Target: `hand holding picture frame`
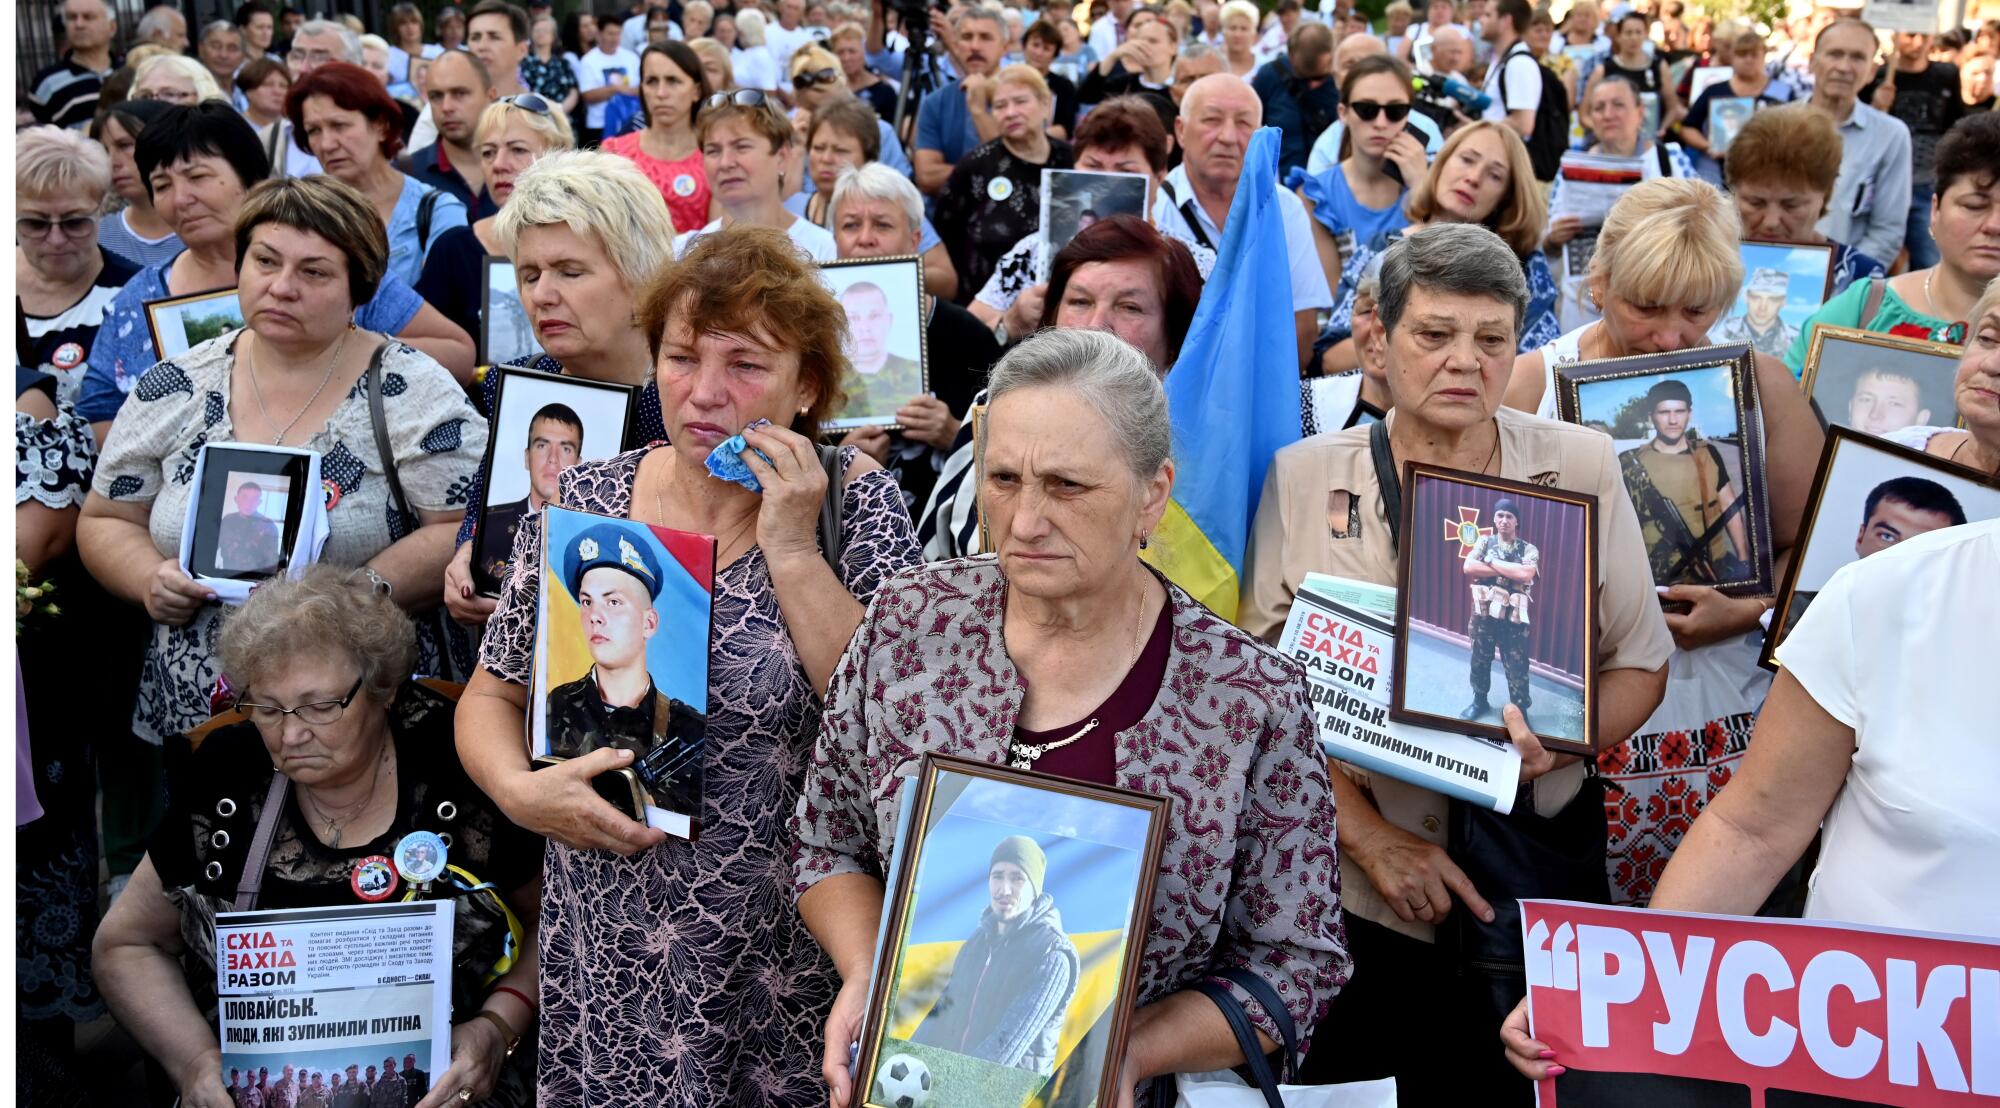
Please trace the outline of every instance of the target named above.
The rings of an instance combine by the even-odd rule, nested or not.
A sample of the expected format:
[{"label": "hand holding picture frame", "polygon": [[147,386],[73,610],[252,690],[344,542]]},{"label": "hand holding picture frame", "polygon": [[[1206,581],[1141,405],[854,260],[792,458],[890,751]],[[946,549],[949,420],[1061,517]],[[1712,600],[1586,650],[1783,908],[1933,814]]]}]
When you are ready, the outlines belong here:
[{"label": "hand holding picture frame", "polygon": [[830,432],[873,426],[899,431],[898,411],[929,390],[922,261],[916,255],[819,263],[823,278],[847,314],[850,340],[846,351],[849,370],[842,382],[841,394],[824,426]]},{"label": "hand holding picture frame", "polygon": [[[890,861],[882,929],[857,1056],[854,1104],[876,1108],[992,1108],[1061,1103],[1109,1108],[1119,1102],[1122,1063],[1163,846],[1168,799],[928,753],[915,779],[904,783],[902,828]],[[1033,1025],[996,1035],[999,1019],[1024,1012]],[[1003,920],[1011,937],[1003,948],[996,941]],[[989,957],[1010,959],[996,974]]]},{"label": "hand holding picture frame", "polygon": [[1607,432],[1614,441],[1620,473],[1637,514],[1656,586],[1692,584],[1714,587],[1730,596],[1770,595],[1775,585],[1761,411],[1752,351],[1745,343],[1577,363],[1557,371],[1557,407],[1562,420]]},{"label": "hand holding picture frame", "polygon": [[515,535],[521,522],[545,505],[556,502],[560,473],[579,462],[607,458],[626,450],[639,393],[635,386],[508,367],[494,367],[488,371],[497,374],[494,410],[482,471],[486,476],[483,499],[475,519],[472,566],[475,589],[482,596],[497,596],[509,565]]},{"label": "hand holding picture frame", "polygon": [[325,497],[320,487],[320,454],[309,450],[260,444],[219,442],[202,445],[193,472],[194,490],[183,523],[179,552],[181,568],[190,578],[205,585],[225,603],[242,603],[261,582],[278,577],[298,577],[318,558],[328,533]]},{"label": "hand holding picture frame", "polygon": [[1955,400],[1955,379],[1963,348],[1957,345],[1849,328],[1816,325],[1802,369],[1801,386],[1827,426],[1848,428],[1880,437],[1914,426],[1954,426],[1960,422]]},{"label": "hand holding picture frame", "polygon": [[[1404,473],[1391,719],[1509,743],[1501,709],[1508,703],[1520,709],[1530,729],[1549,750],[1594,755],[1597,712],[1597,500],[1595,496],[1410,462]],[[1504,697],[1491,694],[1495,653],[1503,670]]]},{"label": "hand holding picture frame", "polygon": [[2000,478],[1953,465],[1947,460],[1844,427],[1830,428],[1798,535],[1765,639],[1759,663],[1772,671],[1779,667],[1781,646],[1815,596],[1841,567],[1921,534],[1951,526],[2000,518]]},{"label": "hand holding picture frame", "polygon": [[628,750],[635,756],[629,767],[600,777],[628,776],[649,824],[687,841],[699,838],[704,794],[705,737],[715,558],[715,538],[552,505],[542,510],[543,552],[538,598],[530,752],[536,758],[575,758],[605,746]]},{"label": "hand holding picture frame", "polygon": [[143,304],[157,359],[168,360],[177,357],[199,344],[245,326],[236,287],[229,287],[180,296],[147,301]]}]

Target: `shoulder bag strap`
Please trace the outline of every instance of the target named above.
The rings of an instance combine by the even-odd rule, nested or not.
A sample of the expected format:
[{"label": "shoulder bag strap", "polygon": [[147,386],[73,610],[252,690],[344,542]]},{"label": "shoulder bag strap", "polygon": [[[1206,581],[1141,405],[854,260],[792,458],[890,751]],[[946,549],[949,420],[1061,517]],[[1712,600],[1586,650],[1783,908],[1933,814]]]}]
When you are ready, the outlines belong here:
[{"label": "shoulder bag strap", "polygon": [[[412,511],[399,476],[398,466],[389,435],[384,408],[382,384],[382,365],[390,343],[385,341],[372,353],[366,373],[368,397],[372,430],[379,457],[395,507],[406,528],[413,533],[422,526],[421,517]],[[455,678],[454,665],[451,655],[451,628],[441,605],[427,617],[411,617],[422,622],[427,621],[436,635],[441,677]]]},{"label": "shoulder bag strap", "polygon": [[1669,178],[1674,176],[1668,149],[1668,143],[1661,141],[1656,141],[1654,149],[1656,153],[1659,176],[1663,178]]},{"label": "shoulder bag strap", "polygon": [[290,780],[274,767],[272,780],[241,873],[232,910],[240,912],[254,909],[275,835],[276,824],[288,798]]},{"label": "shoulder bag strap", "polygon": [[416,216],[416,226],[417,242],[420,253],[428,251],[430,244],[430,231],[434,212],[439,200],[440,190],[433,188],[421,197]]},{"label": "shoulder bag strap", "polygon": [[1220,976],[1235,983],[1253,997],[1266,1011],[1279,1030],[1282,1053],[1277,1074],[1281,1079],[1289,1074],[1296,1076],[1299,1062],[1296,1028],[1287,1008],[1275,990],[1269,983],[1246,968],[1226,970]]},{"label": "shoulder bag strap", "polygon": [[1401,498],[1400,479],[1390,446],[1386,421],[1378,421],[1370,427],[1370,449],[1386,516],[1392,550],[1396,550],[1398,543],[1397,530],[1401,521]]},{"label": "shoulder bag strap", "polygon": [[1268,1059],[1263,1053],[1256,1029],[1242,1007],[1226,987],[1209,980],[1195,982],[1193,988],[1213,1001],[1229,1024],[1244,1055],[1253,1083],[1262,1093],[1268,1108],[1284,1108],[1277,1077],[1271,1070]]},{"label": "shoulder bag strap", "polygon": [[1862,330],[1868,330],[1879,312],[1886,292],[1888,278],[1882,277],[1870,279],[1858,325]]},{"label": "shoulder bag strap", "polygon": [[837,446],[820,446],[819,451],[827,479],[826,493],[821,506],[820,527],[824,554],[837,579],[841,579],[841,560],[843,548],[844,472],[840,462],[841,449]]}]

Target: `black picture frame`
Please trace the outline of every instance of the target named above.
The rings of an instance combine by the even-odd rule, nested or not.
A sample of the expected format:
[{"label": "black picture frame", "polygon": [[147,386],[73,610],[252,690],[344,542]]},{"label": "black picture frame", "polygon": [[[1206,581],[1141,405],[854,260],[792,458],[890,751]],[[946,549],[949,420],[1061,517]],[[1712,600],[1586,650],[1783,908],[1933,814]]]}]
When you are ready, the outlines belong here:
[{"label": "black picture frame", "polygon": [[[902,430],[894,415],[902,403],[931,391],[929,371],[927,328],[923,324],[924,271],[921,258],[915,254],[874,258],[859,258],[818,263],[823,278],[837,299],[871,273],[879,279],[871,282],[882,290],[893,318],[907,320],[915,342],[918,389],[906,394],[901,388],[878,400],[859,380],[858,370],[853,378],[843,377],[843,392],[859,386],[873,411],[847,412],[844,398],[832,408],[822,428],[833,437],[860,427],[877,426],[889,431]],[[850,344],[855,343],[855,321],[850,319]],[[889,350],[885,357],[909,361]]]},{"label": "black picture frame", "polygon": [[[1412,462],[1405,465],[1402,487],[1393,684],[1389,717],[1398,721],[1508,743],[1512,742],[1503,722],[1490,723],[1412,704],[1412,634],[1438,640],[1454,651],[1463,637],[1469,661],[1473,642],[1470,631],[1461,637],[1447,625],[1417,618],[1419,607],[1428,615],[1440,605],[1430,599],[1430,589],[1479,587],[1464,575],[1462,565],[1481,534],[1477,517],[1468,518],[1461,506],[1456,520],[1440,515],[1447,532],[1443,543],[1436,542],[1434,520],[1419,516],[1427,507],[1426,485],[1458,486],[1559,507],[1550,517],[1563,520],[1562,540],[1575,546],[1560,551],[1558,560],[1576,586],[1571,591],[1579,611],[1551,617],[1533,589],[1521,590],[1537,608],[1524,620],[1514,614],[1505,598],[1498,598],[1507,623],[1530,625],[1523,639],[1539,634],[1533,624],[1556,628],[1538,641],[1566,641],[1579,666],[1573,677],[1580,707],[1575,734],[1547,727],[1548,710],[1524,712],[1530,728],[1548,749],[1594,756],[1599,707],[1597,660],[1598,500],[1595,495]],[[1537,674],[1530,643],[1524,640],[1529,682]],[[1487,701],[1496,717],[1511,697],[1505,696]],[[1436,694],[1435,683],[1424,682],[1424,697]],[[1562,511],[1581,513],[1581,520],[1562,517]],[[1546,544],[1523,534],[1539,550]],[[1453,541],[1460,543],[1457,553],[1446,549]],[[1575,641],[1560,638],[1567,631]]]},{"label": "black picture frame", "polygon": [[[318,486],[307,487],[313,455],[306,452],[243,449],[226,443],[211,443],[203,448],[202,478],[189,508],[195,516],[189,548],[189,573],[193,577],[253,582],[271,579],[286,574],[305,518],[309,495],[324,495]],[[218,564],[223,520],[229,506],[228,492],[233,479],[244,475],[283,478],[287,483],[284,495],[284,513],[279,522],[278,559],[269,568],[233,569]]]},{"label": "black picture frame", "polygon": [[[1799,529],[1759,655],[1759,665],[1774,672],[1781,668],[1776,653],[1804,610],[1798,588],[1818,542],[1850,541],[1855,537],[1837,533],[1819,534],[1823,527],[1831,526],[1826,501],[1845,465],[1857,455],[1873,455],[1896,469],[1895,477],[1917,476],[1932,481],[1954,495],[1969,523],[2000,517],[2000,476],[1953,464],[1949,460],[1844,427],[1833,427],[1828,430]],[[1986,490],[1994,495],[1993,512],[1978,512],[1977,503],[1967,504],[1969,489]],[[1869,524],[1864,508],[1863,529]]]},{"label": "black picture frame", "polygon": [[[1724,580],[1713,567],[1704,575],[1697,561],[1686,557],[1688,542],[1677,544],[1683,548],[1678,571],[1649,545],[1648,556],[1656,585],[1692,584],[1712,586],[1729,596],[1766,596],[1775,591],[1775,578],[1763,423],[1753,349],[1746,343],[1737,343],[1584,362],[1556,369],[1558,418],[1565,422],[1607,430],[1619,442],[1616,425],[1606,427],[1588,418],[1583,393],[1623,382],[1626,389],[1647,379],[1727,371],[1729,375],[1728,396],[1735,422],[1735,440],[1704,436],[1699,442],[1720,456],[1719,442],[1731,446],[1737,453],[1748,557],[1742,559],[1749,572]],[[1649,517],[1681,521],[1694,548],[1712,547],[1716,537],[1727,539],[1728,517],[1704,524],[1700,535],[1656,489],[1649,495],[1629,470],[1638,463],[1634,453],[1646,445],[1643,439],[1639,445],[1619,450],[1620,471],[1644,527]],[[1701,408],[1696,407],[1692,427],[1699,428]]]},{"label": "black picture frame", "polygon": [[[542,372],[511,366],[492,366],[487,371],[498,375],[489,433],[480,471],[484,477],[481,502],[477,508],[472,539],[472,576],[476,593],[489,597],[499,596],[501,578],[491,570],[492,560],[484,555],[490,545],[489,514],[496,485],[494,469],[502,428],[510,411],[509,383],[535,384],[538,392],[573,390],[594,391],[623,397],[624,410],[614,450],[584,454],[579,461],[604,458],[631,448],[635,432],[639,389],[631,385]],[[517,398],[525,394],[525,388],[517,387],[512,394]],[[586,430],[586,442],[592,441]]]},{"label": "black picture frame", "polygon": [[[1131,1026],[1171,803],[1167,797],[1082,782],[983,762],[926,752],[914,780],[905,783],[903,803],[910,808],[906,833],[897,845],[885,894],[884,919],[856,1055],[854,1102],[860,1108],[897,1108],[891,1099],[877,1095],[878,1074],[901,1055],[884,1052],[911,933],[913,909],[918,910],[918,874],[924,862],[928,837],[951,805],[977,782],[995,783],[1053,797],[1119,807],[1146,821],[1143,839],[1128,846],[1138,854],[1119,957],[1116,991],[1096,1022],[1108,1021],[1092,1099],[1076,1101],[1101,1108],[1117,1103],[1124,1055]],[[1062,837],[1060,829],[1034,827],[1035,812],[1010,810],[1006,821],[1017,828],[1044,830],[1050,837]],[[982,883],[992,864],[987,855],[967,859],[957,853],[946,853],[947,864],[960,860],[977,869]],[[960,1055],[966,1061],[983,1067],[1002,1064]],[[924,1050],[913,1042],[897,1047],[898,1051]]]}]

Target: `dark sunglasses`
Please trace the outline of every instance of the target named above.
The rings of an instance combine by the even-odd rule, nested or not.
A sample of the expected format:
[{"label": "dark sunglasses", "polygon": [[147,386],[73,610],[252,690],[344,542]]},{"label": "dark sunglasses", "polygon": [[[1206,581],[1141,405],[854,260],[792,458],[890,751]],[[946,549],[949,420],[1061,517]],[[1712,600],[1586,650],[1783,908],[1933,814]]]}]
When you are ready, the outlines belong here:
[{"label": "dark sunglasses", "polygon": [[551,104],[538,95],[530,93],[503,96],[498,102],[540,115],[549,116],[553,115]]},{"label": "dark sunglasses", "polygon": [[16,218],[16,228],[20,234],[37,239],[46,238],[54,228],[60,227],[66,237],[74,239],[87,234],[97,223],[97,216],[73,216],[55,220],[31,216]]},{"label": "dark sunglasses", "polygon": [[1385,104],[1371,101],[1354,101],[1347,106],[1364,122],[1373,122],[1379,114],[1386,114],[1390,122],[1399,123],[1405,120],[1412,109],[1411,103],[1399,102]]},{"label": "dark sunglasses", "polygon": [[833,84],[840,76],[834,68],[823,68],[817,71],[803,72],[794,76],[792,81],[797,88],[808,88],[823,84]]}]

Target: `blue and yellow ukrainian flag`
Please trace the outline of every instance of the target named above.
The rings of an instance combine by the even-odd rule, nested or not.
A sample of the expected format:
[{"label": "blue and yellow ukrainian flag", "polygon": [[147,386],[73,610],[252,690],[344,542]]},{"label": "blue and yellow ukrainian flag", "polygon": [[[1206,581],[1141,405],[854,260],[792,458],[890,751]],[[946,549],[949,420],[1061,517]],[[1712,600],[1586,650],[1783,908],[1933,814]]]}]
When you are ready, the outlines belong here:
[{"label": "blue and yellow ukrainian flag", "polygon": [[1172,501],[1145,553],[1147,561],[1195,598],[1226,619],[1235,620],[1247,539],[1265,477],[1276,451],[1301,436],[1300,392],[1288,250],[1275,189],[1281,132],[1265,126],[1252,137],[1215,263],[1175,366],[1166,379],[1177,473]]}]

